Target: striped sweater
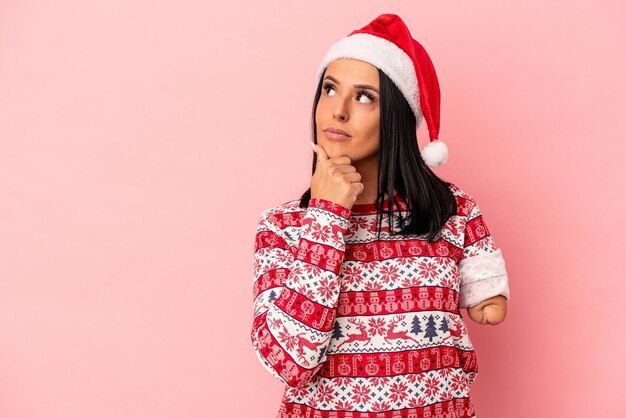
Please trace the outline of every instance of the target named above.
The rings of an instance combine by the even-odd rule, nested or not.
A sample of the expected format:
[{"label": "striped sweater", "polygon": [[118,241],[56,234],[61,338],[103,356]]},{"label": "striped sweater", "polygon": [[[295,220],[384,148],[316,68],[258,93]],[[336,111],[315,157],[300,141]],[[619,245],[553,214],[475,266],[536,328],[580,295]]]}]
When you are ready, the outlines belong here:
[{"label": "striped sweater", "polygon": [[[253,320],[251,338],[254,350],[263,367],[286,386],[277,417],[415,418],[438,417],[470,418],[476,416],[469,391],[478,371],[476,355],[460,311],[497,295],[509,297],[508,278],[501,249],[497,248],[474,199],[453,183],[450,187],[457,202],[457,213],[449,218],[434,242],[428,242],[425,235],[391,235],[388,216],[383,217],[379,240],[375,204],[355,204],[351,209],[324,199],[312,198],[308,208],[300,208],[296,199],[262,212],[257,228],[254,249]],[[407,214],[405,202],[396,194],[402,213]],[[400,228],[395,216],[394,232]]]}]

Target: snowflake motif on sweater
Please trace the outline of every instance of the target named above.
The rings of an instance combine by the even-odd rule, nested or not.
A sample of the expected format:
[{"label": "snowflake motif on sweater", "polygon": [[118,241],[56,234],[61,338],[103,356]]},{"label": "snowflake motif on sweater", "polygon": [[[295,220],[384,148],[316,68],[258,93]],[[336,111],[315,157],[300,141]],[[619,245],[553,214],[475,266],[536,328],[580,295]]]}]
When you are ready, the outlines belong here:
[{"label": "snowflake motif on sweater", "polygon": [[[477,359],[460,311],[499,294],[509,299],[508,278],[501,249],[497,248],[474,199],[455,185],[450,185],[459,209],[442,228],[435,242],[427,242],[425,235],[391,235],[388,217],[383,217],[379,240],[375,204],[358,204],[349,209],[325,199],[311,199],[308,208],[299,208],[297,199],[266,210],[259,219],[254,250],[254,315],[251,338],[255,352],[266,371],[286,385],[277,417],[342,417],[351,418],[442,417],[467,418],[476,417],[469,390],[478,373]],[[405,202],[396,195],[401,210],[406,210]]]}]

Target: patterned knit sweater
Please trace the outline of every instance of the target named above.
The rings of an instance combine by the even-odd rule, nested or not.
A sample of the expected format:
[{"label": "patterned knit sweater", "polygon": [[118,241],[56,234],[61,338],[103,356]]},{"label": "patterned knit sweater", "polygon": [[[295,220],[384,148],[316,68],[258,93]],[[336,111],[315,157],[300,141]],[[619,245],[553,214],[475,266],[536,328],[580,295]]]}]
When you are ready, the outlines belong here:
[{"label": "patterned knit sweater", "polygon": [[[429,243],[424,235],[391,235],[388,216],[383,217],[379,240],[375,204],[356,204],[350,209],[324,199],[311,199],[308,208],[300,208],[296,199],[263,211],[257,228],[254,249],[253,321],[251,338],[255,353],[266,370],[286,385],[277,417],[415,418],[436,417],[470,418],[476,416],[469,391],[478,371],[476,355],[460,311],[497,295],[509,296],[508,278],[501,249],[496,247],[475,200],[453,183],[450,188],[456,199],[458,210],[440,230],[437,240]],[[408,214],[406,203],[396,194],[402,213]],[[400,230],[397,220],[392,231]]]}]

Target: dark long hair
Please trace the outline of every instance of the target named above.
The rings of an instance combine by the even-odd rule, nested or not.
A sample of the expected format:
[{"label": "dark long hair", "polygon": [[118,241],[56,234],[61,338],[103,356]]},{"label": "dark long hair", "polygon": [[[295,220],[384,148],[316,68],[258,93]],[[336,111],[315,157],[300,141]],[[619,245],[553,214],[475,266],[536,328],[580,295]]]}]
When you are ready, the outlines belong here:
[{"label": "dark long hair", "polygon": [[[439,232],[450,216],[456,214],[457,208],[455,197],[449,188],[451,184],[438,177],[421,158],[417,140],[416,119],[408,103],[398,88],[384,72],[378,69],[380,93],[380,142],[378,156],[378,190],[375,205],[378,213],[379,237],[385,192],[389,198],[387,209],[391,234],[414,234],[425,235],[429,241],[436,240]],[[394,207],[401,209],[394,198],[394,188],[405,201],[408,219],[400,213],[398,216],[400,231],[393,231]],[[325,70],[320,79],[314,99],[312,118],[312,128],[314,141],[317,145],[316,111],[322,89]],[[304,208],[308,207],[311,196],[311,187],[301,196],[299,207]],[[313,151],[312,174],[316,172],[317,154]]]}]

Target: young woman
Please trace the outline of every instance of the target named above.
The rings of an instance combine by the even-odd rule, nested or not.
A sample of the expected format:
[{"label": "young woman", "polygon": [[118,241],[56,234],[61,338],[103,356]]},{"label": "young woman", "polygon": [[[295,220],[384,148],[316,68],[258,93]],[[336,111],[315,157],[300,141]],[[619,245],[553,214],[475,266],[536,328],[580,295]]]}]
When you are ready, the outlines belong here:
[{"label": "young woman", "polygon": [[[437,139],[439,119],[439,90],[432,62],[398,16],[386,13],[332,46],[320,66],[313,111],[314,154],[311,186],[302,197],[263,211],[258,225],[254,253],[254,316],[251,337],[255,352],[267,371],[286,385],[277,417],[476,417],[469,389],[477,375],[477,359],[459,309],[467,308],[468,316],[478,323],[496,325],[504,320],[509,297],[508,278],[501,249],[497,248],[474,198],[455,185],[438,178],[429,168],[446,162],[447,147]],[[423,118],[427,121],[432,142],[420,153],[416,132]]]}]

